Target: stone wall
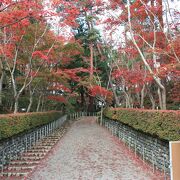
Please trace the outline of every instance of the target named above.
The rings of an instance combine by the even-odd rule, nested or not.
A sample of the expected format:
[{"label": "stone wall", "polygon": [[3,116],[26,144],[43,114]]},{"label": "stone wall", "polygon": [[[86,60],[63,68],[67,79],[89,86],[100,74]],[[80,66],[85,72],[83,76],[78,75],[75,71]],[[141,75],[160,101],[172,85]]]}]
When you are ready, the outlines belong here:
[{"label": "stone wall", "polygon": [[145,161],[149,162],[152,166],[153,172],[157,169],[161,170],[162,171],[166,174],[170,174],[170,170],[169,165],[170,165],[169,158],[169,143],[161,140],[157,138],[136,130],[118,121],[111,120],[103,118],[102,122],[99,122],[113,133],[112,134],[116,136],[124,142],[129,146],[129,148],[133,149],[135,153],[141,157],[143,161]]}]

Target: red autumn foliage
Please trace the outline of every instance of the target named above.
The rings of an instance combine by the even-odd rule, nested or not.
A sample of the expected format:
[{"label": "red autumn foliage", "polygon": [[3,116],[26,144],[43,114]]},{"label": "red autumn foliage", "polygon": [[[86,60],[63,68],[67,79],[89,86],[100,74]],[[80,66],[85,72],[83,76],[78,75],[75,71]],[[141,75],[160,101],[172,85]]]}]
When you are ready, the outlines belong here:
[{"label": "red autumn foliage", "polygon": [[111,101],[112,99],[112,92],[108,90],[103,87],[96,85],[95,85],[90,88],[89,89],[90,95],[94,97],[98,96],[103,98],[108,101]]},{"label": "red autumn foliage", "polygon": [[68,79],[70,79],[74,81],[78,82],[82,79],[78,76],[78,73],[83,73],[81,72],[88,73],[89,73],[89,69],[81,68],[75,68],[71,69],[58,69],[56,73],[55,71],[55,74],[58,75],[66,77]]},{"label": "red autumn foliage", "polygon": [[69,93],[71,92],[71,90],[65,86],[61,84],[57,84],[48,88],[50,90],[61,90],[66,92]]},{"label": "red autumn foliage", "polygon": [[67,99],[66,101],[65,97],[61,96],[47,96],[47,99],[60,102],[63,103],[67,103]]},{"label": "red autumn foliage", "polygon": [[48,57],[45,55],[44,55],[42,51],[34,51],[32,54],[33,57],[37,57],[43,60],[44,60],[48,61]]}]

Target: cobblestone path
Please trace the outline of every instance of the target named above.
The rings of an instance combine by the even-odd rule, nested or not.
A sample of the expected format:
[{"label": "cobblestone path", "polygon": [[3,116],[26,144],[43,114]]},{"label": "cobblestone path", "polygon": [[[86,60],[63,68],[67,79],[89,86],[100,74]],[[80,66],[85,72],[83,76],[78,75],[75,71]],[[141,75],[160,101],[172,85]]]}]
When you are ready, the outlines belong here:
[{"label": "cobblestone path", "polygon": [[125,145],[116,138],[111,135],[107,130],[97,124],[94,117],[84,117],[72,124],[71,128],[69,130],[65,135],[58,143],[53,150],[49,156],[45,159],[42,162],[30,176],[28,179],[33,180],[161,180],[162,178],[156,174],[155,176],[150,168],[143,164],[140,160],[135,158]]}]

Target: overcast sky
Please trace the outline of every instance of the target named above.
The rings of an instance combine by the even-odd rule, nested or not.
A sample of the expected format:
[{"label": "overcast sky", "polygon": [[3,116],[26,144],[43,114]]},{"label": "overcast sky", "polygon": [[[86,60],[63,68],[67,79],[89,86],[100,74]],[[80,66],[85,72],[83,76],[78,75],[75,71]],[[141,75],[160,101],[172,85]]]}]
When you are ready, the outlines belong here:
[{"label": "overcast sky", "polygon": [[[105,31],[104,27],[103,25],[99,25],[95,27],[100,30],[102,37],[104,41],[108,40],[110,37],[112,38],[114,42],[114,46],[115,46],[124,42],[122,34],[124,30],[124,27],[122,26],[118,26],[116,31],[110,35],[110,31]],[[165,12],[168,8],[168,6],[170,11],[172,15],[171,17],[169,13],[168,13],[166,17],[165,13],[163,18],[165,23],[167,18],[169,23],[170,22],[172,21],[173,13],[175,11],[180,11],[180,0],[163,0],[163,9]],[[52,25],[52,29],[57,33],[58,32],[59,34],[67,37],[67,39],[73,35],[71,32],[71,28],[67,26],[62,27],[62,26],[59,25],[60,18],[56,17],[54,17],[48,20],[51,25]],[[115,19],[119,15],[121,11],[119,10],[115,12],[113,11],[105,11],[103,12],[105,13],[98,17],[101,19],[105,19],[108,16],[113,16]],[[176,19],[173,18],[173,21],[177,22],[180,21],[180,17],[179,17]],[[45,0],[46,4],[49,0]],[[108,0],[104,0],[106,1]],[[45,8],[47,8],[46,6]]]}]

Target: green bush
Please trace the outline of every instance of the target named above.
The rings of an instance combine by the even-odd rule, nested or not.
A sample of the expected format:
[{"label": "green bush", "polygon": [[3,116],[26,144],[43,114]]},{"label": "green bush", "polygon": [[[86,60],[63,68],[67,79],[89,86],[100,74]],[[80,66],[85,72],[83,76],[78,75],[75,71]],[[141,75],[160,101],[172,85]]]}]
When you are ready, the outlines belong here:
[{"label": "green bush", "polygon": [[168,111],[170,110],[162,111],[147,110],[139,109],[133,109],[113,108],[109,108],[104,111],[104,116],[110,119],[119,121],[132,127],[137,130],[147,133],[165,140],[172,141],[180,140],[180,111]]},{"label": "green bush", "polygon": [[59,118],[62,114],[61,112],[55,111],[49,111],[51,112],[46,112],[28,113],[8,114],[4,115],[0,115],[0,140],[4,139],[25,131],[35,128],[42,125],[46,124]]}]

